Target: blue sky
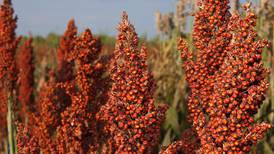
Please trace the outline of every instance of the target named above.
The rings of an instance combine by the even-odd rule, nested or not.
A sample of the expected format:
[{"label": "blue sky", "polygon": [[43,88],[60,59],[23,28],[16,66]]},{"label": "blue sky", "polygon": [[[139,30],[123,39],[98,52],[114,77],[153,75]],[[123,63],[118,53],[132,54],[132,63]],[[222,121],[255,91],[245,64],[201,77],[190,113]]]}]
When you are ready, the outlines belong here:
[{"label": "blue sky", "polygon": [[71,18],[74,18],[79,29],[81,32],[85,28],[91,28],[94,33],[107,33],[112,35],[116,35],[116,29],[117,25],[120,20],[121,12],[124,10],[128,12],[130,21],[134,24],[139,35],[146,34],[150,37],[154,36],[156,33],[154,13],[157,9],[162,12],[167,12],[175,10],[176,0],[13,0],[13,5],[18,18],[18,25],[17,32],[19,35],[23,35],[31,33],[35,35],[39,34],[44,36],[51,32],[55,32],[62,34],[66,26],[67,21]]}]

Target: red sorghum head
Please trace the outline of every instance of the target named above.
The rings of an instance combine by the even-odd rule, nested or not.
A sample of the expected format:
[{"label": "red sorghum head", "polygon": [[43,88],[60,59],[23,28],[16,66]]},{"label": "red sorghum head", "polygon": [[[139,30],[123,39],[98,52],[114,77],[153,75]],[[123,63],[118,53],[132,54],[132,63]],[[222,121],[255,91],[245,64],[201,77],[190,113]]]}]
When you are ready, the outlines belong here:
[{"label": "red sorghum head", "polygon": [[66,31],[65,31],[63,36],[61,37],[59,47],[57,51],[57,77],[59,82],[63,82],[74,79],[73,78],[73,69],[74,67],[73,62],[69,62],[67,58],[67,57],[73,50],[75,43],[74,39],[75,40],[77,33],[77,27],[76,27],[73,19],[71,19],[68,23]]},{"label": "red sorghum head", "polygon": [[147,56],[147,49],[144,47],[138,50],[138,38],[133,25],[129,23],[127,14],[124,12],[122,17],[122,21],[119,25],[118,29],[119,33],[117,39],[113,64],[111,71],[111,77],[113,82],[109,100],[101,109],[99,114],[96,115],[98,119],[105,122],[104,130],[108,137],[107,142],[106,151],[117,153],[152,153],[153,149],[157,146],[159,139],[161,122],[165,119],[164,118],[166,107],[155,107],[153,97],[154,84],[151,72],[148,70],[146,62]]},{"label": "red sorghum head", "polygon": [[5,0],[3,5],[0,6],[0,60],[0,87],[10,88],[12,82],[16,80],[15,54],[18,42],[18,38],[17,40],[16,37],[15,30],[17,26],[16,24],[17,18],[15,17],[14,19],[14,13],[13,9],[9,0]]},{"label": "red sorghum head", "polygon": [[189,119],[201,142],[201,148],[196,152],[205,153],[246,153],[250,151],[252,145],[257,143],[271,126],[265,123],[255,124],[253,117],[262,103],[263,102],[268,85],[266,78],[268,70],[263,67],[261,54],[263,49],[266,45],[266,41],[258,40],[256,32],[254,28],[256,20],[255,14],[248,9],[245,17],[242,17],[237,14],[231,16],[229,12],[228,0],[204,0],[200,5],[200,10],[195,16],[195,21],[193,37],[196,50],[195,54],[188,51],[186,43],[182,40],[179,41],[178,48],[182,52],[181,56],[184,61],[183,69],[184,68],[191,91],[188,100]]},{"label": "red sorghum head", "polygon": [[2,5],[0,7],[0,127],[1,125],[0,134],[0,152],[4,147],[2,143],[5,139],[7,131],[7,127],[6,126],[7,122],[6,120],[7,106],[7,102],[8,92],[10,93],[13,87],[13,85],[16,79],[15,55],[15,54],[18,42],[19,39],[16,39],[15,31],[16,27],[16,16],[14,19],[14,12],[10,0],[4,0]]},{"label": "red sorghum head", "polygon": [[97,127],[97,123],[95,117],[97,111],[95,110],[100,102],[98,103],[95,99],[96,95],[93,92],[97,90],[95,86],[98,78],[95,78],[94,74],[96,71],[97,67],[95,62],[98,58],[101,48],[100,41],[92,36],[91,30],[87,29],[77,38],[75,40],[75,45],[73,51],[69,54],[70,61],[75,61],[76,67],[76,73],[75,78],[72,84],[68,82],[60,84],[66,89],[66,93],[70,96],[71,100],[71,104],[62,114],[62,118],[61,125],[58,130],[57,135],[57,141],[58,151],[62,153],[92,153],[98,151],[99,145],[100,143],[98,139],[99,135]]},{"label": "red sorghum head", "polygon": [[29,39],[24,42],[19,52],[17,66],[19,70],[18,79],[19,77],[19,89],[18,93],[19,93],[18,99],[21,105],[21,108],[19,109],[21,113],[22,118],[26,118],[26,117],[30,118],[29,113],[34,111],[34,94],[33,96],[34,88],[34,59],[33,55],[32,38],[30,37]]}]

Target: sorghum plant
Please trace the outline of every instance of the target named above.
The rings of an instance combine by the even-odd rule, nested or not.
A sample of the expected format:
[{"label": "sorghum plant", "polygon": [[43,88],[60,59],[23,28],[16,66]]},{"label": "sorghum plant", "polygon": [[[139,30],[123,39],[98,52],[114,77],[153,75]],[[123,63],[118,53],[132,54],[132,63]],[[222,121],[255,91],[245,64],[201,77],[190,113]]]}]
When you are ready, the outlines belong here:
[{"label": "sorghum plant", "polygon": [[[0,7],[0,89],[3,100],[0,102],[3,112],[0,113],[2,118],[0,122],[5,122],[0,124],[2,129],[6,129],[0,134],[1,140],[5,135],[7,131],[8,133],[10,153],[14,153],[13,126],[13,98],[14,100],[13,94],[14,82],[16,79],[16,75],[15,54],[16,50],[19,39],[16,39],[15,28],[16,30],[16,23],[17,17],[14,18],[14,12],[10,0],[4,0],[2,5]],[[6,119],[7,116],[7,121],[2,119]]]},{"label": "sorghum plant", "polygon": [[38,132],[34,132],[34,129],[29,128],[29,126],[27,125],[21,124],[23,123],[18,123],[17,126],[17,132],[18,132],[16,137],[17,145],[18,148],[17,151],[18,154],[28,154],[26,153],[36,154],[40,153],[40,147],[38,143],[39,143],[38,138],[33,136],[36,133],[40,133]]},{"label": "sorghum plant", "polygon": [[177,4],[176,5],[176,10],[174,16],[174,22],[179,33],[183,34],[185,33],[186,23],[186,19],[189,14],[190,13],[186,11],[189,6],[189,4],[192,2],[189,0],[178,0]]},{"label": "sorghum plant", "polygon": [[176,44],[177,44],[178,36],[181,36],[187,39],[188,33],[186,30],[186,23],[187,19],[192,12],[194,12],[194,8],[191,6],[193,2],[189,0],[177,0],[176,5],[176,11],[167,18],[166,15],[168,14],[162,14],[156,11],[156,21],[157,29],[161,35],[167,30],[165,25],[166,25],[170,22],[174,25],[166,34],[172,37],[169,39],[160,39],[158,44],[154,49],[149,51],[149,67],[151,67],[153,71],[154,78],[156,82],[156,88],[154,97],[160,102],[164,102],[170,106],[170,107],[166,114],[166,119],[162,128],[162,134],[164,134],[162,140],[162,145],[167,146],[175,138],[179,137],[181,131],[187,128],[188,126],[184,115],[186,114],[186,105],[185,96],[187,92],[186,83],[184,77],[183,70],[179,68],[181,67],[181,62],[180,55],[177,51]]},{"label": "sorghum plant", "polygon": [[[189,9],[191,6],[192,10],[195,10],[194,5],[192,7],[192,3],[194,3],[190,0],[177,0],[176,9],[176,11],[175,12],[171,12],[164,14],[163,14],[158,11],[155,13],[157,30],[158,33],[169,37],[172,38],[172,35],[176,34],[181,35],[181,36],[186,34],[186,20],[191,13],[190,9]],[[175,31],[176,33],[173,32]]]},{"label": "sorghum plant", "polygon": [[74,40],[77,34],[77,27],[76,27],[73,19],[71,19],[68,23],[66,31],[64,32],[64,36],[61,37],[59,47],[57,51],[57,77],[59,82],[63,82],[65,81],[72,80],[73,78],[73,62],[69,62],[66,58],[73,49],[74,47]]},{"label": "sorghum plant", "polygon": [[55,136],[57,128],[60,126],[61,120],[61,114],[66,108],[70,102],[67,98],[65,94],[65,89],[55,82],[52,81],[45,84],[39,93],[39,97],[36,105],[36,109],[31,118],[33,119],[32,123],[28,123],[28,125],[24,125],[23,123],[17,123],[17,130],[18,131],[17,138],[17,145],[18,153],[23,153],[34,152],[41,153],[39,152],[48,153],[54,153],[58,152],[55,142],[56,141]]},{"label": "sorghum plant", "polygon": [[[27,131],[23,133],[22,132],[17,134],[17,141],[21,141],[17,145],[17,149],[29,149],[33,148],[28,146],[33,144],[27,141],[37,141],[35,144],[38,144],[40,151],[44,153],[55,153],[58,151],[56,150],[55,137],[56,131],[61,122],[61,114],[66,108],[70,104],[70,100],[66,99],[69,97],[65,97],[65,90],[59,85],[55,82],[52,81],[45,84],[41,90],[39,94],[38,100],[36,106],[36,111],[33,115],[33,124],[25,125],[23,129],[21,124],[18,124],[18,131],[22,130],[22,129]],[[25,138],[29,138],[26,141]]]},{"label": "sorghum plant", "polygon": [[10,84],[8,84],[16,79],[15,60],[15,54],[18,42],[16,38],[15,30],[17,26],[16,24],[17,18],[15,17],[14,19],[14,13],[13,9],[11,5],[11,1],[9,0],[4,0],[4,2],[0,9],[0,31],[1,29],[0,38],[0,54],[1,59],[0,64],[0,75],[1,85],[6,85],[7,83],[10,87]]},{"label": "sorghum plant", "polygon": [[155,14],[156,20],[157,30],[159,34],[162,34],[169,37],[170,38],[171,38],[173,30],[174,30],[175,26],[174,22],[173,21],[174,14],[171,12],[170,12],[166,14],[161,14],[158,10]]},{"label": "sorghum plant", "polygon": [[[56,78],[53,72],[48,82],[41,89],[37,105],[37,109],[34,114],[34,126],[28,127],[18,123],[18,131],[24,131],[17,135],[18,149],[23,153],[26,151],[31,151],[47,153],[92,153],[97,152],[100,144],[99,138],[100,130],[96,128],[98,124],[96,120],[95,116],[98,111],[101,104],[103,104],[107,97],[102,98],[106,93],[105,88],[108,88],[107,80],[103,75],[106,68],[104,65],[105,59],[99,59],[99,55],[101,51],[101,45],[100,41],[92,36],[91,31],[88,29],[78,37],[74,33],[70,35],[65,35],[62,40],[70,40],[70,43],[64,43],[62,49],[66,50],[60,59],[72,65],[75,64],[75,74],[73,74],[68,78],[58,81],[58,77]],[[65,33],[75,32],[71,21]],[[68,67],[63,65],[61,69]],[[69,68],[65,70],[73,69],[74,68]],[[101,87],[103,84],[105,87]]]},{"label": "sorghum plant", "polygon": [[[62,117],[62,113],[66,110],[67,107],[71,105],[71,100],[70,96],[66,93],[66,89],[59,83],[66,83],[73,84],[72,80],[74,76],[73,71],[74,62],[67,59],[68,54],[73,53],[74,45],[74,40],[76,39],[77,29],[75,25],[73,20],[70,20],[67,29],[64,34],[60,41],[58,51],[57,64],[58,62],[57,71],[57,78],[53,72],[53,71],[49,72],[49,80],[45,83],[40,91],[35,113],[33,116],[34,120],[33,126],[25,126],[24,130],[29,130],[24,133],[17,134],[18,141],[22,141],[18,145],[18,149],[31,149],[28,145],[32,145],[34,141],[39,145],[39,151],[48,153],[52,153],[57,152],[56,138],[55,135],[57,133],[57,129],[61,126]],[[22,130],[20,124],[17,128]],[[25,141],[20,140],[22,137]]]},{"label": "sorghum plant", "polygon": [[25,118],[29,118],[32,116],[30,115],[34,110],[34,93],[33,95],[34,89],[34,59],[33,55],[32,38],[30,37],[29,39],[25,41],[20,50],[20,52],[17,60],[19,61],[17,63],[19,71],[18,77],[19,79],[19,94],[18,99],[21,105],[20,109],[19,109],[21,117],[24,122]]},{"label": "sorghum plant", "polygon": [[111,71],[111,78],[113,82],[110,93],[110,97],[107,103],[103,105],[97,117],[101,121],[105,122],[104,130],[107,135],[107,139],[104,151],[102,152],[119,153],[123,153],[127,152],[132,153],[152,153],[154,149],[158,144],[160,132],[160,125],[164,118],[166,108],[162,106],[155,107],[153,97],[154,83],[150,70],[149,72],[146,64],[147,54],[147,49],[144,47],[138,50],[138,38],[133,25],[129,23],[127,14],[124,12],[122,17],[122,21],[119,25],[119,34],[117,38],[116,46],[114,54],[114,59]]},{"label": "sorghum plant", "polygon": [[96,65],[94,65],[94,61],[98,58],[101,48],[100,41],[96,39],[92,36],[91,32],[88,28],[79,38],[76,38],[76,44],[73,51],[70,55],[70,60],[74,60],[76,64],[77,70],[76,72],[75,83],[78,89],[75,93],[75,88],[67,83],[62,85],[66,88],[66,93],[70,96],[71,100],[71,104],[62,114],[62,119],[61,126],[58,131],[57,136],[58,150],[62,153],[85,153],[94,152],[98,151],[99,143],[98,139],[99,135],[97,131],[97,125],[95,117],[96,113],[95,109],[98,105],[95,99],[96,93],[94,93],[95,89],[93,89],[96,84],[96,78],[92,78],[93,74],[96,70]]},{"label": "sorghum plant", "polygon": [[176,45],[177,43],[177,37],[173,39],[166,41],[160,43],[159,48],[158,46],[150,50],[148,54],[148,66],[151,68],[156,85],[154,93],[154,97],[156,102],[163,102],[169,105],[169,109],[166,113],[166,117],[162,128],[162,135],[164,136],[161,140],[163,145],[168,145],[175,137],[179,137],[181,131],[187,127],[187,122],[183,115],[186,114],[186,103],[185,99],[186,91],[186,82],[183,76],[183,70],[179,68],[181,67],[181,62],[180,55],[177,51]]},{"label": "sorghum plant", "polygon": [[4,151],[6,144],[5,146],[6,141],[5,140],[7,136],[7,125],[6,125],[7,123],[6,118],[7,108],[6,104],[7,100],[5,91],[3,90],[5,89],[0,89],[0,103],[1,101],[0,106],[0,126],[1,124],[0,133],[0,151]]},{"label": "sorghum plant", "polygon": [[[257,115],[260,116],[259,120],[269,120],[269,121],[273,126],[274,124],[274,19],[274,4],[272,0],[259,0],[260,4],[257,8],[258,17],[257,21],[259,22],[257,26],[256,27],[259,32],[259,36],[265,37],[266,38],[271,42],[270,46],[267,50],[267,54],[263,54],[263,58],[268,66],[269,66],[271,70],[270,79],[269,77],[270,85],[267,97],[268,99],[268,103],[264,103]],[[273,129],[269,131],[269,132],[263,143],[265,147],[267,147],[268,144],[271,148],[272,146],[272,154],[274,151],[274,142],[273,137],[271,137],[274,133],[274,129]],[[266,148],[264,148],[265,151],[267,149]]]},{"label": "sorghum plant", "polygon": [[195,16],[195,20],[193,37],[196,50],[195,52],[189,52],[186,42],[181,39],[178,44],[178,49],[182,51],[181,56],[184,61],[183,67],[185,71],[187,80],[191,91],[188,100],[189,120],[192,124],[193,128],[196,132],[201,144],[201,148],[195,152],[200,153],[246,153],[250,151],[252,145],[257,143],[271,126],[265,123],[256,123],[253,117],[262,103],[263,102],[268,85],[266,78],[268,70],[263,67],[262,61],[262,49],[268,45],[266,41],[257,39],[257,34],[253,27],[256,25],[256,15],[249,9],[249,5],[245,5],[246,16],[242,17],[236,13],[232,17],[229,11],[229,0],[203,0],[199,5],[200,9]]}]

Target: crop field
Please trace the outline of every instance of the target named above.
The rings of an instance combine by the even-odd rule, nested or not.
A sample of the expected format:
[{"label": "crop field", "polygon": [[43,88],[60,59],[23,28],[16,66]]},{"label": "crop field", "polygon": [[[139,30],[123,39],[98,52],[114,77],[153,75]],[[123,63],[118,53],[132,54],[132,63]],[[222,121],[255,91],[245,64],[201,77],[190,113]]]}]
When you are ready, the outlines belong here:
[{"label": "crop field", "polygon": [[134,24],[135,19],[125,11],[121,11],[120,21],[116,26],[117,36],[106,33],[94,33],[90,27],[80,31],[77,25],[77,18],[71,18],[67,23],[62,35],[55,33],[50,33],[46,36],[35,35],[18,35],[16,31],[19,25],[20,15],[16,11],[11,0],[2,0],[0,6],[0,154],[246,154],[274,154],[274,34],[274,0],[255,0],[251,1],[229,0],[177,0],[173,12],[165,13],[155,10],[154,16],[158,34],[150,38],[138,34]]}]

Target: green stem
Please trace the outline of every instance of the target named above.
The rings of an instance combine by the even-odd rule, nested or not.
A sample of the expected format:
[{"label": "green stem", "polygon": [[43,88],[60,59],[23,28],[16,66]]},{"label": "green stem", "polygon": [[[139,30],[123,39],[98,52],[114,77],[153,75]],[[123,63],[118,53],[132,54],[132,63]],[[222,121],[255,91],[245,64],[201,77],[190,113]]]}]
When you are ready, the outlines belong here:
[{"label": "green stem", "polygon": [[11,154],[15,154],[15,145],[14,134],[13,119],[13,113],[14,115],[12,107],[13,105],[13,99],[12,94],[10,91],[8,94],[8,110],[7,119],[8,133],[8,137],[9,149],[9,153]]}]

